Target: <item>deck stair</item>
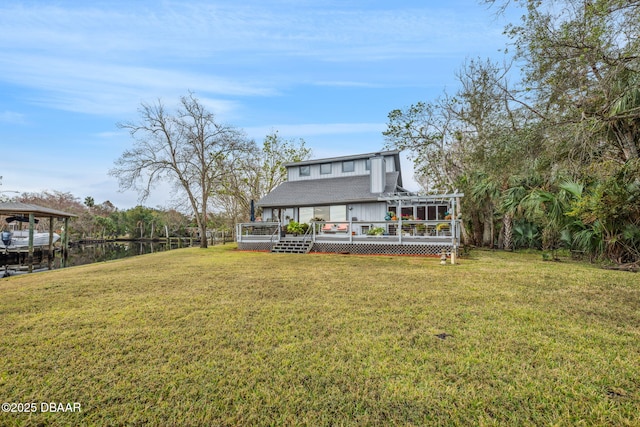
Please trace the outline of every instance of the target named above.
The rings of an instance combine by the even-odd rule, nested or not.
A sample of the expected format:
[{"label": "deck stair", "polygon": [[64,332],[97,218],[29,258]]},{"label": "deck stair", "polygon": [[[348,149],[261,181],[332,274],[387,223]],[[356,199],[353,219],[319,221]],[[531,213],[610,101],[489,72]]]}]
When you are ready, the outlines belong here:
[{"label": "deck stair", "polygon": [[274,245],[271,250],[272,253],[288,253],[305,254],[309,253],[314,243],[310,240],[285,238],[281,240]]}]

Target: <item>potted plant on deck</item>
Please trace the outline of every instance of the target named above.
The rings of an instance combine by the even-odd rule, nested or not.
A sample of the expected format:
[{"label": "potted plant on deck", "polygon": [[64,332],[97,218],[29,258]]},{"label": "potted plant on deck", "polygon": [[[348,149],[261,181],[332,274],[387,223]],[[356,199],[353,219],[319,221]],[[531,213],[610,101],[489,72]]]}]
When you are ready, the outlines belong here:
[{"label": "potted plant on deck", "polygon": [[291,221],[287,226],[287,234],[291,235],[296,236],[300,234],[305,234],[305,233],[308,228],[308,224],[302,224],[295,221]]},{"label": "potted plant on deck", "polygon": [[376,227],[369,229],[367,233],[368,236],[381,236],[385,231],[386,230],[382,227]]},{"label": "potted plant on deck", "polygon": [[450,230],[450,224],[448,223],[438,223],[436,227],[436,231],[439,233],[445,232]]}]

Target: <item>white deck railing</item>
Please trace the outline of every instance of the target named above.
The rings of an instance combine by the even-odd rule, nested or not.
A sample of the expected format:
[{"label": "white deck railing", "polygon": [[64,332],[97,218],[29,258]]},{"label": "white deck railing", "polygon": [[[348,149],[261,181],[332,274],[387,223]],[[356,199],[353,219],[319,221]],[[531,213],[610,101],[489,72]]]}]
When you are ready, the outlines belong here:
[{"label": "white deck railing", "polygon": [[[439,243],[450,242],[457,247],[460,237],[459,220],[443,220],[435,221],[413,220],[397,220],[393,221],[333,221],[311,222],[309,235],[313,242],[376,243]],[[263,242],[268,241],[277,242],[283,237],[287,237],[286,227],[277,222],[253,222],[237,224],[236,236],[238,242]]]}]

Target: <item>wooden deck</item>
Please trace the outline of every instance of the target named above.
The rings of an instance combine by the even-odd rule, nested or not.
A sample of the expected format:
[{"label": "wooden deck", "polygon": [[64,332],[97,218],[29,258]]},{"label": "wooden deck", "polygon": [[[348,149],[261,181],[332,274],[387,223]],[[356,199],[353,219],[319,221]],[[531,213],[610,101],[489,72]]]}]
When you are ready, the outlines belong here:
[{"label": "wooden deck", "polygon": [[[337,223],[330,229],[323,223],[311,224],[308,233],[302,236],[294,236],[283,233],[283,227],[278,223],[250,223],[238,224],[236,232],[239,249],[268,251],[283,239],[312,242],[311,252],[353,253],[372,254],[439,255],[443,251],[449,253],[458,251],[459,242],[458,221],[409,221],[379,222],[361,221]],[[376,229],[383,234],[368,234]]]}]

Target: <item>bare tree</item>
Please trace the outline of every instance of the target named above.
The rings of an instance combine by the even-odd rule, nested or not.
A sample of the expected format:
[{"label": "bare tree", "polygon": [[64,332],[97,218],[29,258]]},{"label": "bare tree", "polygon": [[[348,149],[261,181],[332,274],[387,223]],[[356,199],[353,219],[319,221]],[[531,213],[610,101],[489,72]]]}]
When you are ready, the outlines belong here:
[{"label": "bare tree", "polygon": [[249,220],[250,206],[252,200],[257,201],[282,183],[287,180],[287,172],[285,164],[291,162],[296,162],[308,159],[311,154],[311,150],[305,146],[305,140],[283,139],[276,130],[265,137],[262,148],[255,151],[252,156],[242,159],[239,164],[240,170],[235,174],[227,176],[224,184],[224,190],[218,192],[215,196],[217,206],[223,207],[227,217],[235,222]]},{"label": "bare tree", "polygon": [[234,173],[239,163],[239,159],[255,150],[255,143],[248,140],[242,131],[230,126],[218,123],[213,114],[206,110],[192,92],[181,98],[179,107],[175,114],[169,114],[160,100],[154,104],[142,103],[139,112],[141,117],[138,123],[129,122],[117,124],[120,128],[128,130],[134,140],[134,148],[126,151],[115,161],[115,166],[109,173],[118,179],[121,190],[134,189],[139,193],[141,202],[148,197],[155,183],[165,180],[174,184],[176,188],[184,192],[196,219],[201,238],[201,248],[207,248],[206,230],[208,215],[208,204],[211,197],[218,191],[226,176]]}]

